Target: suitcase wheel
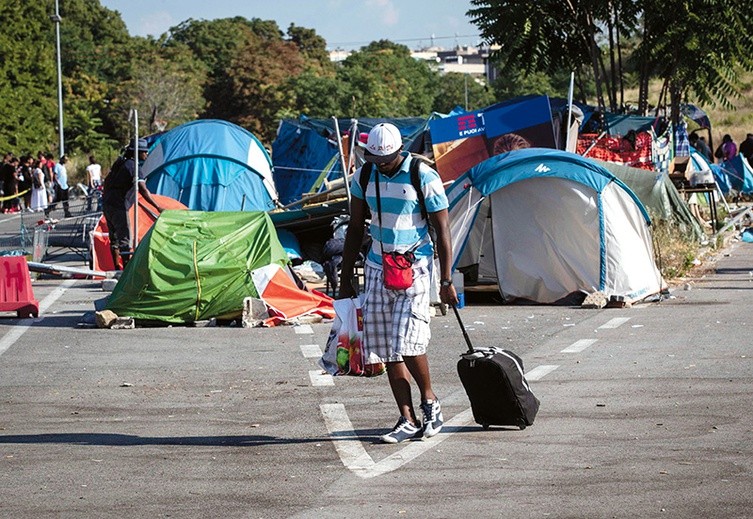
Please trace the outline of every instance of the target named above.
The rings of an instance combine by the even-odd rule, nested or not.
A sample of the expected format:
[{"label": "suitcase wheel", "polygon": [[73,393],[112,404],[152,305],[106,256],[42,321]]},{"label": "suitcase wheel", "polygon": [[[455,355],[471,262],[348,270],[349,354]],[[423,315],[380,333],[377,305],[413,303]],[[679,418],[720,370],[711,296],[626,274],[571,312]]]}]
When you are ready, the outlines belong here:
[{"label": "suitcase wheel", "polygon": [[483,423],[483,422],[479,425],[481,425],[483,429],[489,429],[490,425],[487,423]]},{"label": "suitcase wheel", "polygon": [[526,427],[526,425],[524,424],[520,424],[519,427],[520,430],[524,430]]}]

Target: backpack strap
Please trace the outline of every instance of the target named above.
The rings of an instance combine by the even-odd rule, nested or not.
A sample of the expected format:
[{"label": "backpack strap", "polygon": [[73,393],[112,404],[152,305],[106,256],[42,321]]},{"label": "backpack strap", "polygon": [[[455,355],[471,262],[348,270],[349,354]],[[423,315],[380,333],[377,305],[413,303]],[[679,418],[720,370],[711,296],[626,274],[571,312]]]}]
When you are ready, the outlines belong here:
[{"label": "backpack strap", "polygon": [[[421,187],[420,176],[419,170],[421,161],[409,155],[411,161],[409,169],[411,185],[416,191],[422,217],[426,220],[429,221],[424,194]],[[369,162],[365,162],[362,166],[359,178],[359,183],[365,199],[367,189],[371,176],[373,164]]]},{"label": "backpack strap", "polygon": [[365,200],[366,197],[366,192],[368,184],[370,180],[373,165],[369,162],[366,162],[362,165],[359,179],[359,183]]},{"label": "backpack strap", "polygon": [[411,162],[409,169],[411,183],[416,192],[422,216],[425,220],[429,221],[424,194],[421,186],[419,170],[420,166],[420,160],[410,156]]}]

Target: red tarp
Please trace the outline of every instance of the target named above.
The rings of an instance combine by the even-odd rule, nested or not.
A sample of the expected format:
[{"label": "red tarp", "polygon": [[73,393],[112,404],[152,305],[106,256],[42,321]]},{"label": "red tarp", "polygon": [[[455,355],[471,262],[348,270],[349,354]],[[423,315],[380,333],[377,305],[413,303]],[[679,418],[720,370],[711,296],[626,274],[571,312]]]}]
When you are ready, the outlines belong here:
[{"label": "red tarp", "polygon": [[[112,259],[107,225],[103,215],[91,234],[92,244],[92,270],[109,271],[115,270]],[[144,236],[156,221],[158,214],[157,209],[140,197],[139,196],[138,231],[139,243]],[[185,205],[180,202],[168,197],[156,194],[152,194],[152,198],[160,204],[163,209],[188,209]],[[129,209],[129,222],[133,223],[133,216],[134,208]]]}]

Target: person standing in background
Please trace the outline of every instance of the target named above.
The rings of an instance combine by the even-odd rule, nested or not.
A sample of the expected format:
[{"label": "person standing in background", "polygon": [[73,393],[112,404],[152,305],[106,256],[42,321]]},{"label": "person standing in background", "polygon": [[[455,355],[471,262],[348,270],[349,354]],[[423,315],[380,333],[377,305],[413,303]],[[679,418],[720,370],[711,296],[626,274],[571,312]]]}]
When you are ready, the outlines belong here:
[{"label": "person standing in background", "polygon": [[737,146],[732,139],[731,134],[725,134],[719,147],[715,150],[714,156],[722,162],[730,160],[737,155]]},{"label": "person standing in background", "polygon": [[101,173],[101,165],[97,163],[94,155],[89,155],[89,164],[86,168],[87,190],[87,201],[86,210],[87,212],[91,211],[93,197],[97,199],[97,211],[101,211],[101,188],[102,184]]},{"label": "person standing in background", "polygon": [[32,186],[30,207],[32,211],[44,211],[48,206],[48,198],[45,183],[44,173],[42,169],[40,159],[34,162],[31,173]]},{"label": "person standing in background", "polygon": [[[69,209],[69,194],[68,177],[66,165],[68,161],[67,156],[63,155],[53,170],[55,178],[54,180],[56,203],[61,201],[64,209],[64,217],[68,218],[72,216]],[[54,205],[50,208],[54,209]]]},{"label": "person standing in background", "polygon": [[746,138],[740,145],[739,149],[739,153],[747,159],[750,164],[753,159],[753,133],[747,133]]}]

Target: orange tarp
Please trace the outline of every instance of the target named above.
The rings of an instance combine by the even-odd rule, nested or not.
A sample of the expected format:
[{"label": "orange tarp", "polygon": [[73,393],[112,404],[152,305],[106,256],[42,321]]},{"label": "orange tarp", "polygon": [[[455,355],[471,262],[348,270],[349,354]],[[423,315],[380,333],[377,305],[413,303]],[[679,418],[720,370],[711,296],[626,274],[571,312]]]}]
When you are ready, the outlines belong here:
[{"label": "orange tarp", "polygon": [[[115,271],[110,250],[110,244],[108,230],[105,218],[103,215],[91,235],[92,239],[92,269],[102,271]],[[139,197],[138,230],[138,237],[139,243],[149,230],[156,220],[159,214],[156,209],[150,204],[146,202],[143,198]],[[161,205],[163,209],[188,209],[185,205],[178,201],[162,195],[152,194],[152,197]],[[129,222],[133,222],[134,207],[132,206],[129,211]]]}]

